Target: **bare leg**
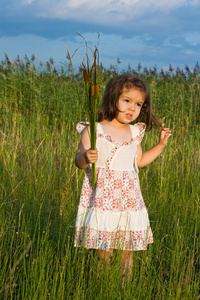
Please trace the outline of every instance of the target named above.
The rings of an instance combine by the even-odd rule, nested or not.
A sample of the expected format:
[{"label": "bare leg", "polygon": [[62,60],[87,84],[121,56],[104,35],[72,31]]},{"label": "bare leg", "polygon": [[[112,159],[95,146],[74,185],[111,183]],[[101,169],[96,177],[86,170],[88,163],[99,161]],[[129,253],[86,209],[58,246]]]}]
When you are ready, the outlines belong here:
[{"label": "bare leg", "polygon": [[97,250],[97,252],[98,258],[106,263],[109,263],[110,262],[110,258],[111,258],[113,253],[113,249],[109,250],[111,251],[99,250]]},{"label": "bare leg", "polygon": [[99,266],[100,268],[98,272],[97,279],[103,274],[104,274],[105,271],[110,273],[110,262],[113,252],[113,250],[108,251],[102,250],[96,250],[97,255],[99,263]]},{"label": "bare leg", "polygon": [[132,260],[132,253],[131,251],[123,250],[122,253],[122,272],[123,276],[122,283],[122,290],[124,287],[125,278],[128,278],[126,279],[130,280],[132,272],[133,261]]}]

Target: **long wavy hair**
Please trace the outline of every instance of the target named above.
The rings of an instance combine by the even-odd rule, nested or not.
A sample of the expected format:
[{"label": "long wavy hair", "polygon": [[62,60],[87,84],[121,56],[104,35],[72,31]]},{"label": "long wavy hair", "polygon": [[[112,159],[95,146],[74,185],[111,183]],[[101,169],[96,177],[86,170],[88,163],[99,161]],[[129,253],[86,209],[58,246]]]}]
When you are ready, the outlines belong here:
[{"label": "long wavy hair", "polygon": [[103,100],[101,105],[98,111],[98,122],[105,120],[111,121],[116,118],[119,112],[118,105],[119,97],[122,93],[124,89],[129,89],[133,88],[137,89],[142,92],[145,96],[145,100],[142,106],[140,114],[137,119],[134,123],[138,122],[142,122],[146,124],[147,130],[151,130],[153,126],[154,127],[159,127],[162,125],[153,114],[152,111],[149,91],[147,87],[142,80],[134,76],[127,74],[123,74],[114,77],[109,81],[105,89]]}]

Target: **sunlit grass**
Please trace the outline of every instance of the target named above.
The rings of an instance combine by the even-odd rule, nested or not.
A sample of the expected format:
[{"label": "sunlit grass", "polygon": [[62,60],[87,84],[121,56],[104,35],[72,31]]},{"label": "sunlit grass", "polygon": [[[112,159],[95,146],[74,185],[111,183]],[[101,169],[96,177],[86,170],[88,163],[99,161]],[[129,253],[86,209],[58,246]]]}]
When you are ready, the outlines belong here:
[{"label": "sunlit grass", "polygon": [[[200,262],[199,257],[199,201],[200,187],[199,183],[200,149],[199,116],[200,82],[196,75],[185,78],[181,73],[173,77],[145,72],[140,74],[146,81],[151,91],[155,112],[166,125],[171,127],[173,134],[166,149],[157,160],[147,167],[139,171],[141,187],[149,215],[154,236],[154,242],[146,251],[133,252],[133,274],[130,282],[126,282],[125,289],[121,292],[120,254],[116,251],[110,265],[104,269],[98,261],[94,250],[88,250],[73,247],[76,214],[84,172],[75,168],[74,159],[79,137],[75,130],[76,123],[84,118],[85,103],[80,105],[79,99],[84,93],[83,86],[78,83],[78,79],[64,74],[57,75],[53,70],[40,75],[30,66],[18,68],[4,64],[0,79],[0,106],[2,111],[0,134],[0,183],[0,299],[198,299],[200,294],[199,287],[200,280],[199,275]],[[145,151],[158,141],[158,132],[154,131],[145,134],[142,146]],[[101,72],[105,82],[113,75],[109,70]]]}]

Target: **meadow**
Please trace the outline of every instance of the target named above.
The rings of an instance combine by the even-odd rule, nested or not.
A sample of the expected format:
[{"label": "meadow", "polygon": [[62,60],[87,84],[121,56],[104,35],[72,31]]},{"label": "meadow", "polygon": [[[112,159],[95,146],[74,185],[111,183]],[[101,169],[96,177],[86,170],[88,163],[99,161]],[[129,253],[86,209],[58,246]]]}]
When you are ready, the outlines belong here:
[{"label": "meadow", "polygon": [[[147,84],[151,92],[154,111],[161,121],[171,128],[173,135],[161,156],[139,172],[142,193],[148,210],[155,242],[146,250],[133,253],[133,271],[131,281],[125,283],[125,289],[121,291],[121,279],[120,254],[115,251],[110,265],[103,269],[94,251],[77,248],[73,245],[76,215],[84,172],[75,167],[74,159],[79,139],[76,129],[76,122],[86,119],[86,108],[83,84],[83,79],[80,74],[73,76],[67,64],[60,71],[56,70],[52,59],[44,65],[36,64],[34,56],[30,59],[10,61],[7,56],[0,64],[0,108],[1,112],[0,127],[0,283],[0,299],[53,299],[57,300],[109,299],[139,300],[144,299],[200,299],[200,254],[199,250],[200,220],[200,97],[200,69],[197,62],[192,71],[186,66],[185,70],[173,69],[170,65],[167,71],[143,68],[139,64],[137,70],[129,68],[128,72],[140,76]],[[100,101],[106,82],[119,71],[115,67],[105,70],[101,66]],[[158,141],[158,129],[146,133],[142,143],[143,150],[150,148]]]}]

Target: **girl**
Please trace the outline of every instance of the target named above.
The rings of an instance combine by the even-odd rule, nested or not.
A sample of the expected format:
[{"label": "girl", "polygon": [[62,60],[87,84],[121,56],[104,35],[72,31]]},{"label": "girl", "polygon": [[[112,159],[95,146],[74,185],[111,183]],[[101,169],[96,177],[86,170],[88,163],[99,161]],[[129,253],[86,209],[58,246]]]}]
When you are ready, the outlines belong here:
[{"label": "girl", "polygon": [[[89,125],[84,123],[78,123],[77,129],[81,136],[75,159],[76,166],[81,169],[86,169],[78,210],[76,225],[75,246],[81,246],[98,250],[98,255],[107,260],[112,254],[113,249],[118,249],[122,251],[122,270],[123,274],[127,274],[127,270],[131,271],[132,263],[132,251],[141,250],[147,250],[147,244],[154,242],[146,208],[141,194],[138,173],[138,169],[151,163],[163,150],[167,144],[168,139],[171,135],[170,128],[164,128],[156,119],[151,112],[150,97],[148,89],[143,82],[139,79],[130,75],[123,74],[115,77],[110,80],[106,88],[102,104],[98,110],[97,137],[96,150],[90,150]],[[160,127],[160,138],[158,144],[149,150],[144,152],[142,151],[141,144],[145,129],[149,130],[154,126]],[[92,163],[96,163],[97,173],[97,183],[94,189],[92,185],[91,168]]]}]

